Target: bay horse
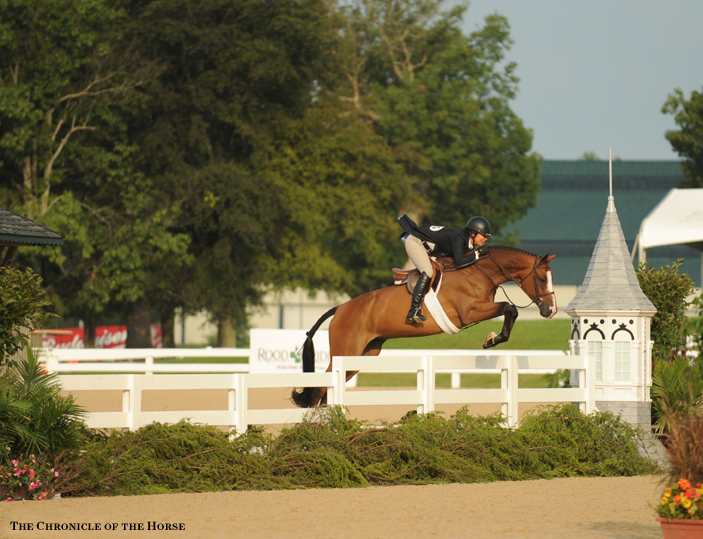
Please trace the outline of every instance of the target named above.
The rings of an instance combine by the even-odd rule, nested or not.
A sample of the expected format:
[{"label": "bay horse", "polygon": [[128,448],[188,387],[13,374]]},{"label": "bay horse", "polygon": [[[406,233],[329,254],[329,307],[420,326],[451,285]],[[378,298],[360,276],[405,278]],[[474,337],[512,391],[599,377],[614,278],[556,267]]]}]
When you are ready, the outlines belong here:
[{"label": "bay horse", "polygon": [[[514,281],[538,307],[542,317],[551,318],[558,312],[554,293],[550,263],[556,255],[537,256],[516,248],[501,246],[494,246],[472,265],[456,268],[449,257],[437,259],[443,268],[441,285],[438,298],[448,318],[458,329],[500,316],[504,316],[502,331],[497,335],[492,332],[484,339],[483,348],[490,348],[507,341],[518,315],[517,307],[511,302],[495,302],[495,292],[502,283]],[[425,322],[410,325],[405,323],[405,313],[409,310],[411,297],[405,286],[394,285],[363,294],[333,308],[323,315],[307,333],[302,355],[303,372],[315,372],[313,336],[325,320],[334,316],[329,326],[330,362],[327,371],[331,371],[333,356],[377,356],[386,340],[396,338],[427,336],[441,333],[442,329],[430,315]],[[325,402],[327,387],[307,388],[292,391],[291,399],[301,408],[311,407]],[[346,377],[347,382],[357,371],[347,371]]]}]

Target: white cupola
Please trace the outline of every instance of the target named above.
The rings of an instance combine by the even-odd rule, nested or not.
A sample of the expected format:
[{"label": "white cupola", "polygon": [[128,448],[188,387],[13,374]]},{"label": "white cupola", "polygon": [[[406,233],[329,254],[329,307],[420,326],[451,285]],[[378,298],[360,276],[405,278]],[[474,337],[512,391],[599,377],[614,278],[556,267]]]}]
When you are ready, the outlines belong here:
[{"label": "white cupola", "polygon": [[595,394],[596,407],[601,411],[610,411],[631,423],[642,424],[648,431],[651,424],[651,401],[650,397],[652,353],[653,342],[650,338],[651,317],[658,311],[642,291],[639,285],[618,217],[612,193],[612,165],[611,161],[610,194],[605,215],[583,284],[577,294],[564,311],[571,316],[571,338],[569,342],[571,354],[586,353],[596,359]]}]

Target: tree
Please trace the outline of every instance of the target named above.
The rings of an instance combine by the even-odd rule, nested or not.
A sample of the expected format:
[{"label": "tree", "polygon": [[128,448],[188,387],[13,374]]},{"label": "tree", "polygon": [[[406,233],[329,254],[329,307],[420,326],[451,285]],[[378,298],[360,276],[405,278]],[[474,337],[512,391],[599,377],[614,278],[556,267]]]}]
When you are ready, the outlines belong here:
[{"label": "tree", "polygon": [[114,41],[120,40],[115,30],[123,13],[100,0],[77,1],[73,0],[23,2],[8,0],[0,4],[0,55],[3,59],[0,69],[0,158],[3,164],[2,181],[13,188],[25,214],[40,223],[55,204],[64,203],[70,209],[73,201],[63,200],[52,192],[52,187],[61,181],[65,172],[59,165],[67,149],[76,139],[79,133],[97,130],[97,126],[110,121],[111,107],[117,95],[130,93],[134,88],[144,83],[152,66],[135,64],[135,54],[123,48],[118,55],[113,54]]},{"label": "tree", "polygon": [[657,270],[653,268],[646,268],[646,264],[641,263],[636,272],[639,284],[645,294],[657,309],[657,313],[652,317],[651,336],[654,343],[653,355],[655,359],[669,361],[684,349],[686,333],[686,318],[684,314],[689,304],[687,299],[693,291],[693,280],[686,274],[679,274],[679,270],[684,260],[680,260]]},{"label": "tree", "polygon": [[679,130],[667,130],[665,136],[679,156],[683,158],[682,168],[689,181],[682,186],[693,188],[703,187],[703,142],[703,92],[692,91],[690,98],[686,99],[681,89],[675,89],[674,93],[669,95],[667,100],[662,108],[662,112],[673,116]]},{"label": "tree", "polygon": [[148,90],[149,108],[134,128],[140,148],[137,162],[142,173],[159,185],[166,205],[179,211],[172,230],[190,237],[189,253],[195,263],[176,277],[183,283],[180,305],[187,310],[206,309],[218,320],[220,345],[234,346],[235,321],[247,305],[258,301],[270,279],[264,271],[270,264],[264,260],[285,258],[283,238],[287,233],[279,184],[267,168],[275,140],[292,119],[303,117],[313,98],[316,81],[325,53],[327,7],[322,0],[274,2],[264,9],[259,1],[209,0],[195,3],[189,0],[156,0],[140,11],[138,30],[143,49],[164,67],[157,84]]},{"label": "tree", "polygon": [[44,308],[51,304],[45,299],[45,292],[41,287],[41,279],[29,269],[22,271],[14,268],[0,267],[0,367],[4,363],[6,358],[12,356],[29,345],[29,332],[40,328],[49,315]]},{"label": "tree", "polygon": [[173,237],[167,229],[171,212],[158,204],[158,195],[149,179],[135,171],[133,164],[136,148],[128,129],[129,116],[139,115],[144,104],[142,89],[160,72],[155,62],[146,62],[136,49],[126,11],[102,0],[49,2],[37,0],[30,2],[7,1],[0,4],[0,56],[7,61],[0,66],[0,180],[4,204],[21,207],[27,216],[61,232],[68,238],[61,249],[26,249],[22,261],[40,271],[60,315],[80,315],[87,323],[89,340],[93,321],[107,309],[127,314],[148,288],[153,296],[167,293],[160,268],[172,268],[185,261],[184,237]]},{"label": "tree", "polygon": [[507,104],[515,95],[518,79],[514,74],[515,64],[509,63],[500,68],[511,42],[507,20],[497,15],[488,16],[484,27],[468,36],[462,34],[460,26],[466,6],[462,4],[444,12],[442,0],[361,0],[339,9],[347,21],[342,27],[343,42],[339,46],[347,83],[337,89],[340,98],[353,103],[391,147],[411,182],[416,196],[410,197],[404,210],[420,214],[427,220],[462,227],[471,214],[482,214],[490,219],[496,230],[521,217],[536,203],[541,158],[529,154],[532,136]]}]

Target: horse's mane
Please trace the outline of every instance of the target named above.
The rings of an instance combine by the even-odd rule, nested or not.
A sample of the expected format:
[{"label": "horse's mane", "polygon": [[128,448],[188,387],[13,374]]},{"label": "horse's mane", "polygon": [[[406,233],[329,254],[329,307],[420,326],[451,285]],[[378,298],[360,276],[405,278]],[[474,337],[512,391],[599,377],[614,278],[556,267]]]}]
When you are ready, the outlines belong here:
[{"label": "horse's mane", "polygon": [[515,247],[498,245],[494,246],[490,246],[491,251],[492,250],[496,249],[501,250],[505,250],[512,251],[524,254],[535,257],[536,257],[540,256]]},{"label": "horse's mane", "polygon": [[[534,257],[539,258],[539,255],[536,255],[515,247],[499,245],[490,246],[490,251],[497,250],[501,250],[514,252]],[[449,257],[441,257],[446,259],[449,261],[443,266],[443,271],[448,272],[456,271],[460,270],[465,269],[472,266],[464,266],[458,267],[454,266],[452,259]]]}]

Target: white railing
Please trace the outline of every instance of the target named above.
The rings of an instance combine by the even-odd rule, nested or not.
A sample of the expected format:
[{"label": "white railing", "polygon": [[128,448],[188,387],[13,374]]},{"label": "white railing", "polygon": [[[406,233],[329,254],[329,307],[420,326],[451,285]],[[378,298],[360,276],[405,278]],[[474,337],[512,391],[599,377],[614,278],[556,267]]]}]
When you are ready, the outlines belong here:
[{"label": "white railing", "polygon": [[[154,359],[169,358],[215,358],[250,357],[250,349],[222,348],[207,347],[202,349],[65,349],[53,349],[39,348],[35,349],[49,373],[142,373],[146,374],[163,373],[250,373],[249,363],[179,363],[175,364],[155,363]],[[381,351],[380,358],[428,355],[434,356],[473,355],[483,353],[476,350],[397,350],[390,349]],[[515,355],[533,355],[537,353],[544,356],[564,357],[566,352],[560,351],[513,350],[508,353]],[[451,373],[451,388],[460,388],[460,371],[445,371]],[[554,372],[554,369],[531,369],[532,373]],[[392,372],[415,372],[409,369],[399,369]],[[491,372],[485,369],[479,369],[480,372]],[[462,369],[462,372],[474,372],[470,370]],[[373,372],[388,372],[380,369]],[[127,361],[130,363],[115,363]]]},{"label": "white railing", "polygon": [[[507,424],[513,426],[518,422],[518,403],[555,402],[575,402],[585,414],[594,411],[594,360],[584,356],[565,356],[544,355],[534,351],[522,354],[431,355],[409,355],[383,358],[367,357],[333,357],[333,372],[278,374],[202,374],[149,376],[141,375],[60,375],[60,382],[64,390],[72,392],[86,390],[122,390],[122,410],[118,412],[90,412],[85,419],[90,428],[122,428],[135,429],[153,422],[176,422],[186,417],[197,423],[228,426],[242,433],[248,425],[280,424],[300,422],[306,413],[304,409],[249,410],[248,389],[260,388],[328,387],[328,403],[346,406],[363,405],[409,405],[417,407],[419,414],[434,411],[437,404],[499,403]],[[228,390],[228,410],[192,411],[141,411],[142,392],[150,390]],[[347,370],[366,372],[407,372],[411,370],[417,373],[416,390],[347,391],[344,381]],[[493,389],[435,389],[435,379],[437,371],[478,372],[501,372],[501,387]],[[578,370],[579,388],[526,389],[518,387],[518,371],[568,369]]]},{"label": "white railing", "polygon": [[49,373],[69,373],[84,372],[107,373],[123,372],[152,374],[157,373],[249,373],[249,363],[155,363],[155,359],[170,358],[225,358],[244,357],[249,359],[250,349],[223,348],[190,349],[185,348],[169,349],[148,348],[144,349],[54,349],[37,348],[36,352]]}]

